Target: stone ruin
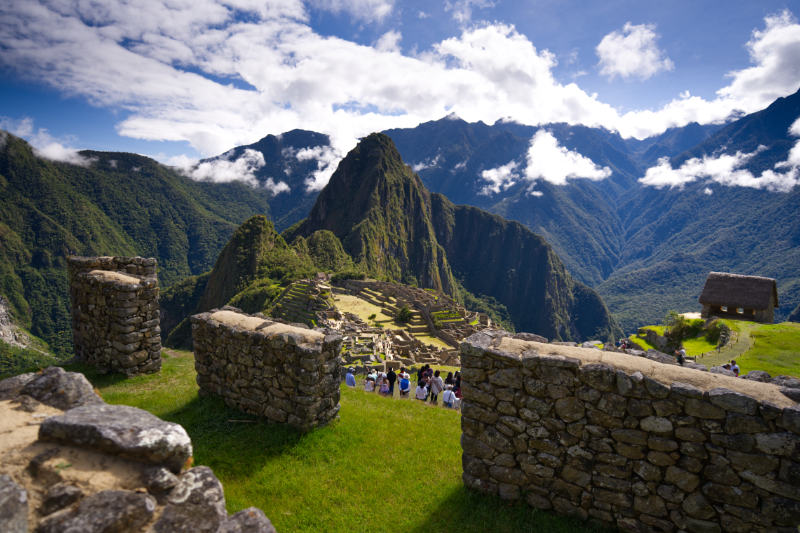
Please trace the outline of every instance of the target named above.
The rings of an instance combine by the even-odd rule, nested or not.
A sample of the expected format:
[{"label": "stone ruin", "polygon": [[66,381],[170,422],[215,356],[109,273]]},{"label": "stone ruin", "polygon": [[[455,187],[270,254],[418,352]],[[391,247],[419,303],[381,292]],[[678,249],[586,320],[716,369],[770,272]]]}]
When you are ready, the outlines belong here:
[{"label": "stone ruin", "polygon": [[275,529],[262,510],[252,507],[229,516],[226,510],[223,486],[208,466],[188,467],[192,454],[192,444],[183,426],[162,420],[143,410],[128,406],[107,404],[95,394],[91,385],[82,374],[67,372],[58,367],[50,367],[39,373],[22,374],[0,382],[0,458],[0,529],[5,533],[54,533],[66,531],[111,531],[165,533],[180,531],[219,533],[274,533]]},{"label": "stone ruin", "polygon": [[287,423],[303,431],[328,423],[338,416],[340,393],[340,368],[339,355],[342,339],[340,335],[327,335],[320,331],[289,325],[227,309],[193,315],[191,319],[197,379],[201,394],[213,394],[222,397],[227,405],[278,423]]},{"label": "stone ruin", "polygon": [[469,337],[462,345],[462,417],[463,479],[466,486],[510,500],[523,499],[533,507],[613,525],[625,531],[751,532],[762,531],[796,533],[800,518],[800,408],[775,385],[710,373],[613,352],[541,343],[489,330]]},{"label": "stone ruin", "polygon": [[96,367],[100,372],[119,372],[129,375],[158,372],[161,367],[161,345],[158,296],[159,292],[155,259],[138,257],[69,257],[68,262],[74,346],[76,356],[81,360]]}]

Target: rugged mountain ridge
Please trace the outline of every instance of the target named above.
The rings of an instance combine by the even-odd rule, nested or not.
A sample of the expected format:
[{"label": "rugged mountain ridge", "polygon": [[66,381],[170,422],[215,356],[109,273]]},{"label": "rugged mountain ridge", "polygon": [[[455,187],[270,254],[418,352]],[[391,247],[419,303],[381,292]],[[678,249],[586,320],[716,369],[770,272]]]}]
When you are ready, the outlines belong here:
[{"label": "rugged mountain ridge", "polygon": [[391,139],[385,135],[376,133],[364,138],[342,162],[319,197],[308,218],[283,234],[287,241],[322,229],[329,230],[340,239],[346,251],[371,274],[398,279],[397,275],[413,278],[419,285],[449,292],[456,289],[454,271],[467,291],[494,297],[509,309],[516,328],[553,338],[568,340],[599,336],[606,339],[614,336],[618,331],[605,306],[595,292],[573,279],[552,249],[544,240],[520,224],[508,222],[474,207],[456,206],[441,195],[431,195],[412,171],[404,164]]},{"label": "rugged mountain ridge", "polygon": [[81,152],[87,166],[54,162],[38,157],[26,142],[6,132],[0,132],[0,292],[8,301],[15,321],[48,343],[55,352],[65,356],[72,350],[65,255],[137,255],[157,257],[159,265],[159,280],[162,288],[188,276],[208,270],[238,224],[253,214],[268,212],[268,193],[239,183],[218,184],[193,181],[146,157],[125,153]]}]

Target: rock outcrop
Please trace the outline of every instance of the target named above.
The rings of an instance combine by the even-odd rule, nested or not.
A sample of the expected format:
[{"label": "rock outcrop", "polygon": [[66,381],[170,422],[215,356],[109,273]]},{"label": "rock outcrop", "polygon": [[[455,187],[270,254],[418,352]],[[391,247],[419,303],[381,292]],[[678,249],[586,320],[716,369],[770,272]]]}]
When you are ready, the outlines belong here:
[{"label": "rock outcrop", "polygon": [[59,368],[48,368],[40,374],[26,374],[0,381],[0,488],[0,530],[11,533],[33,531],[44,533],[68,531],[95,532],[173,532],[268,533],[276,531],[262,511],[251,507],[228,517],[222,485],[211,469],[203,465],[183,470],[190,461],[192,449],[189,437],[180,425],[164,421],[145,411],[131,407],[105,404],[94,392],[85,377]]}]

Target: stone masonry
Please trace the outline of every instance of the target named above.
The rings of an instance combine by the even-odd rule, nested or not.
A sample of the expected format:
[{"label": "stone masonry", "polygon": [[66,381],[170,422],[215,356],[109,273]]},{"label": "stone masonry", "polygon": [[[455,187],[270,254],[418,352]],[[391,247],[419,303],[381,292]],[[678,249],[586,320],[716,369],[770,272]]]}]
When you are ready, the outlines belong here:
[{"label": "stone masonry", "polygon": [[197,379],[201,394],[214,394],[222,397],[229,406],[281,423],[287,423],[304,431],[327,423],[336,418],[339,410],[339,376],[340,370],[339,355],[342,339],[341,335],[327,335],[320,331],[293,326],[229,310],[214,310],[191,317]]},{"label": "stone masonry", "polygon": [[470,336],[462,345],[462,415],[463,481],[469,487],[510,500],[524,499],[530,506],[584,519],[594,519],[627,531],[745,532],[749,531],[796,532],[800,519],[800,409],[774,385],[708,373],[621,354],[526,341],[505,332],[487,331]]},{"label": "stone masonry", "polygon": [[161,366],[161,345],[158,296],[159,292],[155,259],[138,257],[68,257],[74,346],[77,357],[104,372],[120,372],[130,375],[159,372]]}]

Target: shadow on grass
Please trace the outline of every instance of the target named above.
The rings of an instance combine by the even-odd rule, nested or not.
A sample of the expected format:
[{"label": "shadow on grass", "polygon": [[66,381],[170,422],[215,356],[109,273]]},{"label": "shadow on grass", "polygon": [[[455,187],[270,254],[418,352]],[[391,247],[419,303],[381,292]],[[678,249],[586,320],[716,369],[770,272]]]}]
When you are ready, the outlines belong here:
[{"label": "shadow on grass", "polygon": [[298,443],[304,434],[293,428],[278,424],[273,424],[225,405],[221,398],[207,396],[197,397],[174,411],[166,413],[162,418],[182,425],[192,439],[195,463],[211,466],[217,472],[228,478],[246,478],[273,458],[291,451]]},{"label": "shadow on grass", "polygon": [[447,524],[447,529],[452,531],[467,532],[519,533],[525,531],[539,531],[551,533],[602,532],[614,531],[596,524],[558,515],[553,513],[532,508],[522,501],[512,502],[505,501],[495,496],[487,495],[468,489],[462,485],[441,499],[441,503],[425,521],[424,525],[411,529],[410,533],[430,533],[432,524]]},{"label": "shadow on grass", "polygon": [[121,373],[111,373],[103,374],[97,371],[95,367],[91,365],[79,362],[74,362],[61,365],[66,371],[82,373],[90,382],[95,388],[101,388],[120,383],[129,379],[129,377]]}]

